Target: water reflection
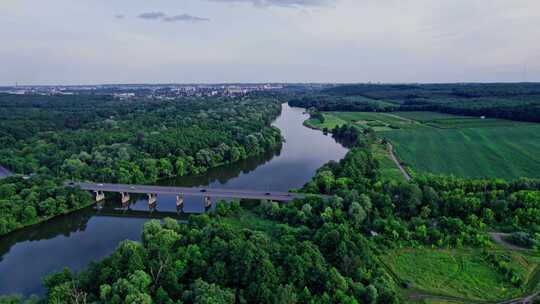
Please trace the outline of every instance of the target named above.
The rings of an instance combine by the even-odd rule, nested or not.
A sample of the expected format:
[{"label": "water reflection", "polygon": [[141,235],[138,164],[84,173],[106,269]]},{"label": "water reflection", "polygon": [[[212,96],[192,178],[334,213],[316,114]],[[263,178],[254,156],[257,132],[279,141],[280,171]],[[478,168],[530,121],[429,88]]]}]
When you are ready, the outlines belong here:
[{"label": "water reflection", "polygon": [[[98,261],[112,252],[123,239],[139,240],[143,224],[150,218],[174,217],[181,220],[186,218],[186,214],[205,212],[202,198],[185,198],[181,211],[176,209],[176,196],[159,195],[156,209],[151,213],[145,196],[132,196],[132,201],[128,208],[123,208],[119,195],[107,194],[108,200],[101,210],[90,207],[14,233],[0,238],[0,293],[42,294],[44,290],[41,285],[41,278],[66,266],[74,270],[81,270],[92,261]],[[282,115],[273,123],[281,130],[286,140],[281,149],[236,164],[213,169],[200,176],[184,177],[162,182],[163,185],[190,186],[202,186],[239,189],[285,191],[291,188],[297,188],[309,181],[319,167],[328,161],[341,159],[348,150],[330,137],[317,131],[306,128],[302,124],[307,117],[301,109],[283,105]],[[214,202],[220,198],[212,198]]]}]

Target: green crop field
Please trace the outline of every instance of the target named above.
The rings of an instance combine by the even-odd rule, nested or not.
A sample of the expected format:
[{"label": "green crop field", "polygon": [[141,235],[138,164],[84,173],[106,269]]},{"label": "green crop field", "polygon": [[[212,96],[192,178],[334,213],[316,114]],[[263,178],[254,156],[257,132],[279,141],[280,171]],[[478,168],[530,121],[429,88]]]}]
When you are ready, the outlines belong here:
[{"label": "green crop field", "polygon": [[443,113],[433,112],[394,112],[395,115],[413,120],[422,122],[438,120],[447,119],[454,119],[458,118],[469,119],[476,119],[476,118],[468,116],[462,116]]},{"label": "green crop field", "polygon": [[398,112],[390,113],[368,112],[324,112],[325,126],[330,129],[337,125],[349,122],[365,128],[369,127],[375,130],[381,138],[386,138],[393,143],[397,155],[409,168],[418,173],[429,173],[479,178],[489,177],[496,178],[515,179],[521,177],[540,178],[540,124],[518,122],[499,119],[460,116],[442,113],[426,112]]},{"label": "green crop field", "polygon": [[466,177],[490,177],[512,179],[523,177],[540,178],[540,125],[528,125],[519,127],[462,128],[456,129],[426,129],[398,130],[384,133],[384,137],[390,140],[394,145],[398,157],[417,172],[425,172]]},{"label": "green crop field", "polygon": [[403,289],[403,293],[410,297],[425,297],[434,299],[423,303],[445,303],[444,298],[459,300],[468,303],[479,301],[499,301],[522,296],[534,292],[538,287],[538,269],[540,262],[540,257],[530,254],[496,250],[497,254],[504,255],[510,258],[509,266],[518,273],[523,283],[519,288],[515,286],[498,270],[483,257],[479,250],[456,249],[452,250],[428,249],[397,249],[381,257],[382,262],[397,280],[408,285],[408,289]]}]

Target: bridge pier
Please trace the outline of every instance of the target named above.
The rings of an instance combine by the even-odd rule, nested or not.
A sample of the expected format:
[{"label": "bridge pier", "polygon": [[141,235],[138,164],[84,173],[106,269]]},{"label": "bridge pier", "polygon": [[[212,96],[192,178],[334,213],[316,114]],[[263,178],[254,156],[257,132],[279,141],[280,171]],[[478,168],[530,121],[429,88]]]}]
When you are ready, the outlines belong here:
[{"label": "bridge pier", "polygon": [[96,202],[100,202],[104,200],[105,199],[105,195],[103,191],[94,191],[94,194]]},{"label": "bridge pier", "polygon": [[130,194],[126,192],[121,192],[121,199],[122,205],[124,205],[128,203],[130,199]]},{"label": "bridge pier", "polygon": [[204,199],[204,207],[207,208],[211,207],[212,203],[211,198],[210,196],[205,196]]},{"label": "bridge pier", "polygon": [[176,196],[176,205],[177,207],[181,207],[183,205],[184,201],[184,196],[181,194],[180,194]]},{"label": "bridge pier", "polygon": [[153,208],[154,207],[157,205],[157,194],[152,193],[148,193],[148,203],[149,207]]}]

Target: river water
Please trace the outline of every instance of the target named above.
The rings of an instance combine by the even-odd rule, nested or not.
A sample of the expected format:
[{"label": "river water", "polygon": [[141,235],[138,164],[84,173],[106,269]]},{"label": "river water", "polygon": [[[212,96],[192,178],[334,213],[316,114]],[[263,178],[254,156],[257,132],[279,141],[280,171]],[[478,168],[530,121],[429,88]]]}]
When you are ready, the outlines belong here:
[{"label": "river water", "polygon": [[[167,216],[181,218],[187,214],[205,212],[202,198],[186,199],[180,215],[175,207],[175,197],[159,196],[156,210],[151,213],[144,197],[135,197],[128,208],[122,208],[119,197],[110,197],[100,211],[94,206],[16,232],[0,238],[0,294],[42,294],[44,290],[41,284],[42,277],[67,267],[76,271],[81,270],[92,261],[97,261],[111,253],[123,239],[139,240],[143,224],[151,218],[160,218]],[[161,182],[165,185],[190,186],[205,186],[217,188],[225,188],[272,191],[286,191],[292,188],[299,188],[311,179],[318,168],[328,161],[341,159],[348,151],[331,137],[305,127],[301,124],[307,117],[300,108],[292,108],[283,103],[282,113],[273,124],[282,131],[285,142],[280,150],[234,164],[213,169],[200,176],[186,177]]]}]

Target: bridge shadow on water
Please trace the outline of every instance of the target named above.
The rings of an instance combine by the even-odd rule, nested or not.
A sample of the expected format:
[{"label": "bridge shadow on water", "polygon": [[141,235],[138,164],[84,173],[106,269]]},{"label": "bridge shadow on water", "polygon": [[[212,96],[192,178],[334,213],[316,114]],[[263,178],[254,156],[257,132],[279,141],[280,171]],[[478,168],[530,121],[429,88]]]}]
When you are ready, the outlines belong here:
[{"label": "bridge shadow on water", "polygon": [[[13,245],[23,242],[29,242],[53,239],[62,236],[69,238],[72,235],[86,230],[90,221],[102,218],[115,219],[132,219],[145,221],[154,219],[161,220],[165,218],[173,218],[183,223],[187,223],[190,215],[203,213],[214,209],[218,200],[213,200],[212,205],[205,208],[203,201],[199,199],[195,200],[187,200],[184,206],[177,207],[173,201],[175,197],[168,197],[160,198],[157,205],[150,207],[143,196],[134,196],[132,200],[127,204],[121,204],[119,195],[111,195],[105,202],[93,205],[74,212],[56,217],[46,222],[21,229],[1,237],[0,248],[0,263]],[[250,201],[244,200],[243,204]]]},{"label": "bridge shadow on water", "polygon": [[[175,203],[167,204],[165,198],[158,202],[157,208],[150,209],[146,200],[138,199],[131,201],[129,206],[122,208],[121,200],[112,196],[101,206],[95,205],[73,212],[67,215],[59,216],[46,222],[25,228],[1,237],[0,244],[0,273],[4,274],[6,269],[17,268],[8,276],[0,275],[0,294],[9,293],[16,288],[17,292],[27,295],[34,294],[41,294],[45,291],[41,283],[42,277],[53,272],[60,271],[66,266],[75,271],[83,269],[90,261],[98,261],[107,255],[124,240],[130,240],[137,241],[141,239],[142,228],[145,222],[154,219],[174,218],[180,222],[186,223],[190,215],[204,212],[213,208],[204,208],[202,200],[194,203],[201,208],[187,208],[196,211],[188,213],[184,210],[177,210]],[[26,285],[21,285],[23,281]],[[47,255],[43,256],[44,251]]]},{"label": "bridge shadow on water", "polygon": [[[27,242],[35,242],[45,240],[50,240],[60,237],[68,238],[87,230],[90,221],[98,221],[102,219],[129,219],[145,221],[155,219],[173,218],[186,223],[191,214],[200,214],[213,209],[218,198],[212,198],[213,203],[211,207],[205,208],[201,198],[186,198],[184,204],[179,210],[176,206],[174,196],[158,196],[158,202],[155,208],[150,208],[144,195],[133,195],[128,206],[122,206],[119,194],[111,193],[103,204],[95,205],[64,215],[58,216],[43,223],[21,229],[4,236],[0,237],[0,262],[3,261],[5,255],[17,244]],[[275,157],[281,154],[280,148],[259,156],[250,158],[233,164],[211,169],[198,176],[182,177],[158,182],[160,185],[183,186],[189,187],[206,186],[214,182],[225,183],[229,180],[239,176],[253,171],[259,166],[268,162]]]}]

